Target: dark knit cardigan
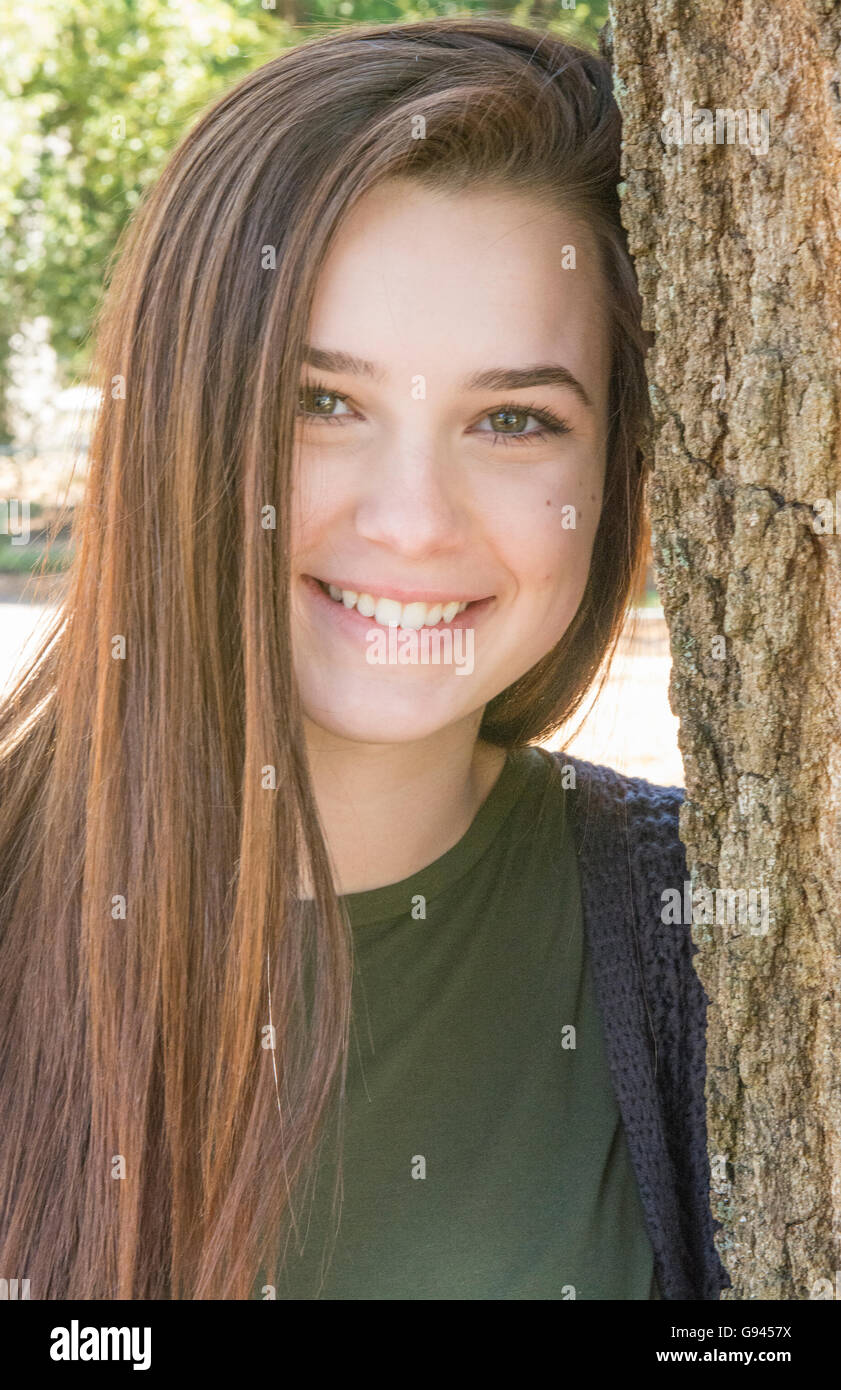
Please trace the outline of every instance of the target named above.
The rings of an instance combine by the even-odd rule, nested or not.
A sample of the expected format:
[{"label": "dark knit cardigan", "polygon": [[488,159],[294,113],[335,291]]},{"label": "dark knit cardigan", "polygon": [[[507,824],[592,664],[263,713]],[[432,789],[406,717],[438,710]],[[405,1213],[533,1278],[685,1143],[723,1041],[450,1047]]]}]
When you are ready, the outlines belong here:
[{"label": "dark knit cardigan", "polygon": [[596,995],[605,1027],[608,1061],[638,1183],[660,1291],[665,1300],[718,1300],[721,1289],[732,1285],[716,1251],[709,1193],[710,1173],[706,1141],[705,1075],[706,995],[691,962],[696,950],[689,927],[662,923],[662,890],[676,887],[681,895],[688,876],[684,847],[678,835],[678,814],[685,793],[682,788],[660,786],[560,753],[554,754],[560,764],[574,767],[577,784],[571,800],[580,874],[584,925]]}]

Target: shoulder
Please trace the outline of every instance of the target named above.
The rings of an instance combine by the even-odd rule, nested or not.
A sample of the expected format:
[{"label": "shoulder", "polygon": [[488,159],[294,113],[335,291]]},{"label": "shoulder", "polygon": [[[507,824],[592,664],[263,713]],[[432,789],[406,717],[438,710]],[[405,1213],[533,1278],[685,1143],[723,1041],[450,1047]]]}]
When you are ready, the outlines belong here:
[{"label": "shoulder", "polygon": [[[581,760],[561,751],[552,755],[561,768],[567,767],[573,770],[570,801],[579,851],[590,852],[594,870],[602,863],[604,873],[609,871],[617,853],[632,851],[631,870],[655,878],[661,875],[684,877],[686,872],[685,850],[679,834],[680,810],[686,796],[683,787],[655,784],[643,778],[624,774],[608,766]],[[609,850],[609,864],[599,857]]]},{"label": "shoulder", "polygon": [[700,983],[690,963],[697,949],[692,940],[690,923],[674,905],[682,907],[689,877],[685,848],[680,838],[680,810],[686,796],[682,787],[660,785],[561,753],[553,754],[560,765],[574,769],[574,789],[570,787],[570,804],[585,896],[593,904],[614,903],[623,922],[631,924],[645,983],[655,986],[655,1015],[667,1004],[684,1007],[691,993],[696,1010],[703,1005]]},{"label": "shoulder", "polygon": [[567,766],[575,769],[575,787],[585,793],[586,798],[600,814],[618,814],[621,808],[628,808],[634,815],[664,823],[672,821],[685,796],[683,787],[655,784],[641,777],[628,775],[606,765],[596,764],[573,756],[561,750],[551,754],[561,767]]}]

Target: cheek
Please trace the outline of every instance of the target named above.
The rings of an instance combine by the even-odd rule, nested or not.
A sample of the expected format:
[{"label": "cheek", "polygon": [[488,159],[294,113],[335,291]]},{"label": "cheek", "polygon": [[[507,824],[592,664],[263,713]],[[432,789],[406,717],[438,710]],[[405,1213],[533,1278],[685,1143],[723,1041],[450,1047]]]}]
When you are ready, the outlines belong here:
[{"label": "cheek", "polygon": [[515,576],[522,596],[529,596],[543,607],[567,607],[571,599],[576,607],[586,586],[594,540],[600,516],[601,494],[590,486],[574,490],[568,488],[542,488],[537,504],[526,513],[511,511],[502,543],[508,556],[508,565]]},{"label": "cheek", "polygon": [[296,466],[292,495],[291,515],[292,547],[293,553],[304,551],[319,540],[324,532],[334,525],[344,506],[344,502],[336,486],[331,486],[328,471],[313,452],[311,456],[302,458]]},{"label": "cheek", "polygon": [[538,615],[545,615],[547,622],[570,621],[578,607],[586,587],[592,553],[592,535],[579,530],[567,530],[544,538],[533,546],[531,567],[524,577],[524,592],[528,590]]}]

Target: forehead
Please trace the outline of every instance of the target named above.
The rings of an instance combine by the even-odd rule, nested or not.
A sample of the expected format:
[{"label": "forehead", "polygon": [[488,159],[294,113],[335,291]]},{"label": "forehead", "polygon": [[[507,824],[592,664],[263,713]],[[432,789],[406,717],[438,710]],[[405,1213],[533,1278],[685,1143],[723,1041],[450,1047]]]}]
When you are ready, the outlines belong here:
[{"label": "forehead", "polygon": [[537,361],[561,361],[583,382],[594,401],[605,403],[609,359],[603,282],[594,241],[587,228],[570,214],[519,192],[477,188],[454,194],[402,179],[380,185],[362,197],[342,222],[319,275],[310,326],[310,341],[320,347],[341,349],[382,364],[388,375],[403,379],[405,373],[435,376],[442,385],[488,363],[514,366]]}]

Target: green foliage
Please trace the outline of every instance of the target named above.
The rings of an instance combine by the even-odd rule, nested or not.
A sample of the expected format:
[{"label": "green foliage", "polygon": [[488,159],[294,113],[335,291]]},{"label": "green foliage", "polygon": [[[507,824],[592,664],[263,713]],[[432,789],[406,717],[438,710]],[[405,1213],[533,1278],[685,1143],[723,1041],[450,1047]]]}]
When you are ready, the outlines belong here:
[{"label": "green foliage", "polygon": [[88,361],[91,328],[117,239],[147,186],[156,178],[170,151],[206,105],[241,76],[287,47],[326,30],[361,23],[412,21],[437,15],[486,14],[553,31],[593,46],[606,16],[607,0],[565,9],[558,0],[524,0],[514,5],[436,3],[432,0],[318,0],[305,6],[297,0],[251,0],[59,0],[0,1],[0,83],[4,136],[0,149],[0,443],[8,441],[1,409],[8,383],[8,340],[24,319],[47,315],[64,385],[83,378]]}]

